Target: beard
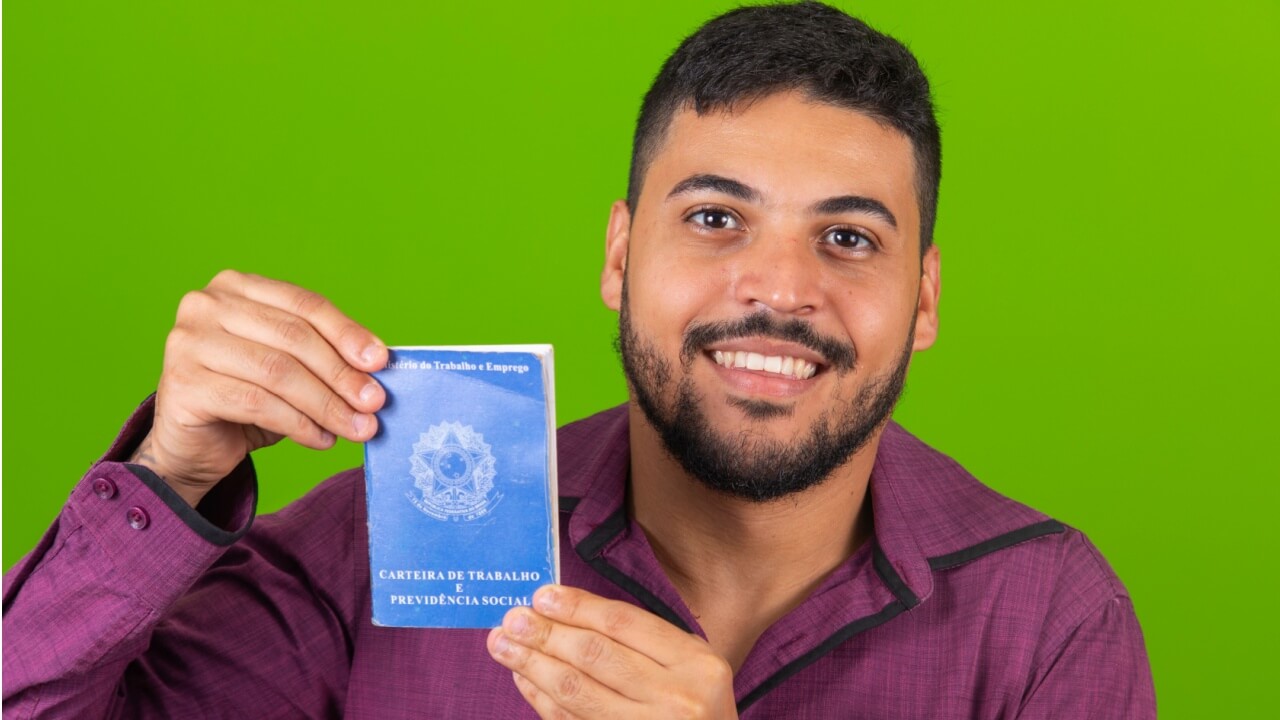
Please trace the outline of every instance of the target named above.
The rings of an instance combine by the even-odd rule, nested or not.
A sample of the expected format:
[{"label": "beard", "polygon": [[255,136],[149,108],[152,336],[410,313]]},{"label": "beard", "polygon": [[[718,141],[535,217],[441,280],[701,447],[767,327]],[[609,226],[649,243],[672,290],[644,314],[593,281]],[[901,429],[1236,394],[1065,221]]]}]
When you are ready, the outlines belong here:
[{"label": "beard", "polygon": [[[799,343],[822,354],[828,365],[826,371],[843,374],[855,370],[857,355],[854,345],[819,335],[809,323],[796,319],[782,320],[766,309],[731,322],[691,325],[685,333],[680,362],[681,374],[670,401],[662,393],[673,381],[673,365],[659,353],[655,346],[637,334],[630,317],[626,283],[624,279],[616,344],[632,394],[667,451],[690,476],[715,491],[752,502],[771,502],[819,485],[870,441],[875,432],[888,420],[902,392],[911,356],[914,317],[906,346],[892,370],[860,387],[851,401],[836,398],[805,432],[788,441],[771,439],[746,428],[735,431],[717,431],[702,410],[703,399],[695,389],[691,373],[692,364],[709,343],[742,337],[764,337]],[[756,421],[793,413],[793,406],[763,400],[732,399],[728,402]]]}]

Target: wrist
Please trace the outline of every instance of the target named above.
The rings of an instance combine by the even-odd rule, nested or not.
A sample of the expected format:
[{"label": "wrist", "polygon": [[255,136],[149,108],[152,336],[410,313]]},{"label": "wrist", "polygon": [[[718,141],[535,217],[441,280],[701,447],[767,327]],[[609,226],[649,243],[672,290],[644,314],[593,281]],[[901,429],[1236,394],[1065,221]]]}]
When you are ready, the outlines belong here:
[{"label": "wrist", "polygon": [[160,479],[188,504],[194,509],[210,489],[210,484],[191,481],[172,471],[162,459],[162,454],[152,441],[151,435],[149,432],[130,457],[128,462],[145,468]]}]

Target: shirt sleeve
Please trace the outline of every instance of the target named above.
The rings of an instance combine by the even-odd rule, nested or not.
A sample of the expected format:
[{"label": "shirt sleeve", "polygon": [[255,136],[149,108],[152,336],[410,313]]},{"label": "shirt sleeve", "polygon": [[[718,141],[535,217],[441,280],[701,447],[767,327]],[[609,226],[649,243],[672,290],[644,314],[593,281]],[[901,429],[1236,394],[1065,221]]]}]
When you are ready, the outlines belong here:
[{"label": "shirt sleeve", "polygon": [[1155,720],[1156,707],[1152,677],[1140,627],[1129,597],[1119,595],[1112,598],[1080,624],[1035,673],[1031,689],[1018,716],[1019,720],[1061,719],[1120,720]]},{"label": "shirt sleeve", "polygon": [[[319,586],[342,578],[351,585],[350,551],[333,550],[332,544],[351,545],[341,525],[351,526],[351,492],[331,483],[308,504],[281,513],[285,520],[262,518],[249,533],[256,499],[256,477],[247,459],[193,510],[154,475],[120,461],[150,428],[151,402],[134,414],[109,453],[84,476],[37,547],[5,576],[3,684],[5,718],[188,717],[204,716],[257,717],[286,710],[291,717],[339,716],[349,665],[349,641],[355,609],[352,591],[327,592]],[[302,556],[286,540],[296,533],[302,546]],[[316,577],[313,567],[327,567],[328,576]]]}]

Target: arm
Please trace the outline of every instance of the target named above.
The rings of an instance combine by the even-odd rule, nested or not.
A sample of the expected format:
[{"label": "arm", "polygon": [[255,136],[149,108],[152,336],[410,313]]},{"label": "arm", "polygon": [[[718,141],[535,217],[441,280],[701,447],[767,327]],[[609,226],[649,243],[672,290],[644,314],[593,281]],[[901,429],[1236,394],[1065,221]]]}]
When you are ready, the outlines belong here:
[{"label": "arm", "polygon": [[[251,520],[255,488],[247,453],[287,437],[314,449],[331,447],[337,435],[361,442],[377,431],[373,413],[386,397],[367,373],[385,365],[386,347],[320,296],[283,282],[227,271],[184,299],[166,345],[164,368],[155,400],[137,413],[107,457],[84,478],[37,549],[5,577],[5,716],[92,717],[119,713],[125,705],[164,716],[182,716],[181,702],[227,707],[254,700],[291,708],[293,693],[301,693],[297,714],[307,715],[344,692],[346,647],[351,603],[336,598],[351,582],[351,569],[332,546],[318,548],[311,516],[296,512],[232,546]],[[322,507],[328,538],[335,537],[333,523],[350,523],[350,491],[343,507]],[[308,677],[319,667],[325,679]]]},{"label": "arm", "polygon": [[[164,610],[175,605],[202,573],[247,529],[252,517],[256,488],[251,464],[246,461],[201,505],[208,517],[201,516],[155,477],[114,460],[97,462],[74,489],[61,513],[35,550],[11,570],[4,578],[4,710],[6,717],[107,717],[127,664],[145,650]],[[148,401],[129,424],[149,420],[153,403]],[[181,517],[172,506],[184,508],[188,516]]]},{"label": "arm", "polygon": [[1054,718],[1078,718],[1128,720],[1155,720],[1156,708],[1153,683],[1141,631],[1132,605],[1128,597],[1118,594],[1089,616],[1050,654],[1033,675],[1032,683],[1018,716],[1019,720],[1034,720]]},{"label": "arm", "polygon": [[[356,537],[362,486],[358,472],[333,478],[278,514],[258,519],[251,531],[225,548],[204,535],[224,533],[223,542],[236,536],[212,525],[192,526],[150,487],[118,463],[103,463],[77,488],[50,535],[66,535],[34,554],[6,578],[4,678],[6,717],[263,717],[285,710],[290,717],[340,717],[351,659],[351,643],[361,615],[364,582]],[[226,496],[246,524],[253,502],[253,478],[248,464],[234,498]],[[118,505],[98,498],[90,481],[104,476],[119,479]],[[120,517],[125,504],[147,507],[151,518],[147,527],[136,531]],[[230,478],[206,498],[212,500],[233,482]]]}]

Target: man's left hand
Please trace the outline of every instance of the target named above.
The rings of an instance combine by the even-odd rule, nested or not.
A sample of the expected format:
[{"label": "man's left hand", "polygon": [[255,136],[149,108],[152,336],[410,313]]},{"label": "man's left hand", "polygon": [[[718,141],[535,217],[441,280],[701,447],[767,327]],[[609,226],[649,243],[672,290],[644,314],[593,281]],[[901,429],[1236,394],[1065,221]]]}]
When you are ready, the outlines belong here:
[{"label": "man's left hand", "polygon": [[705,640],[682,630],[644,610],[619,601],[608,600],[579,589],[562,586],[544,586],[535,593],[532,607],[513,608],[488,636],[488,649],[495,660],[511,670],[518,690],[544,720],[567,718],[737,718],[731,666]]}]

